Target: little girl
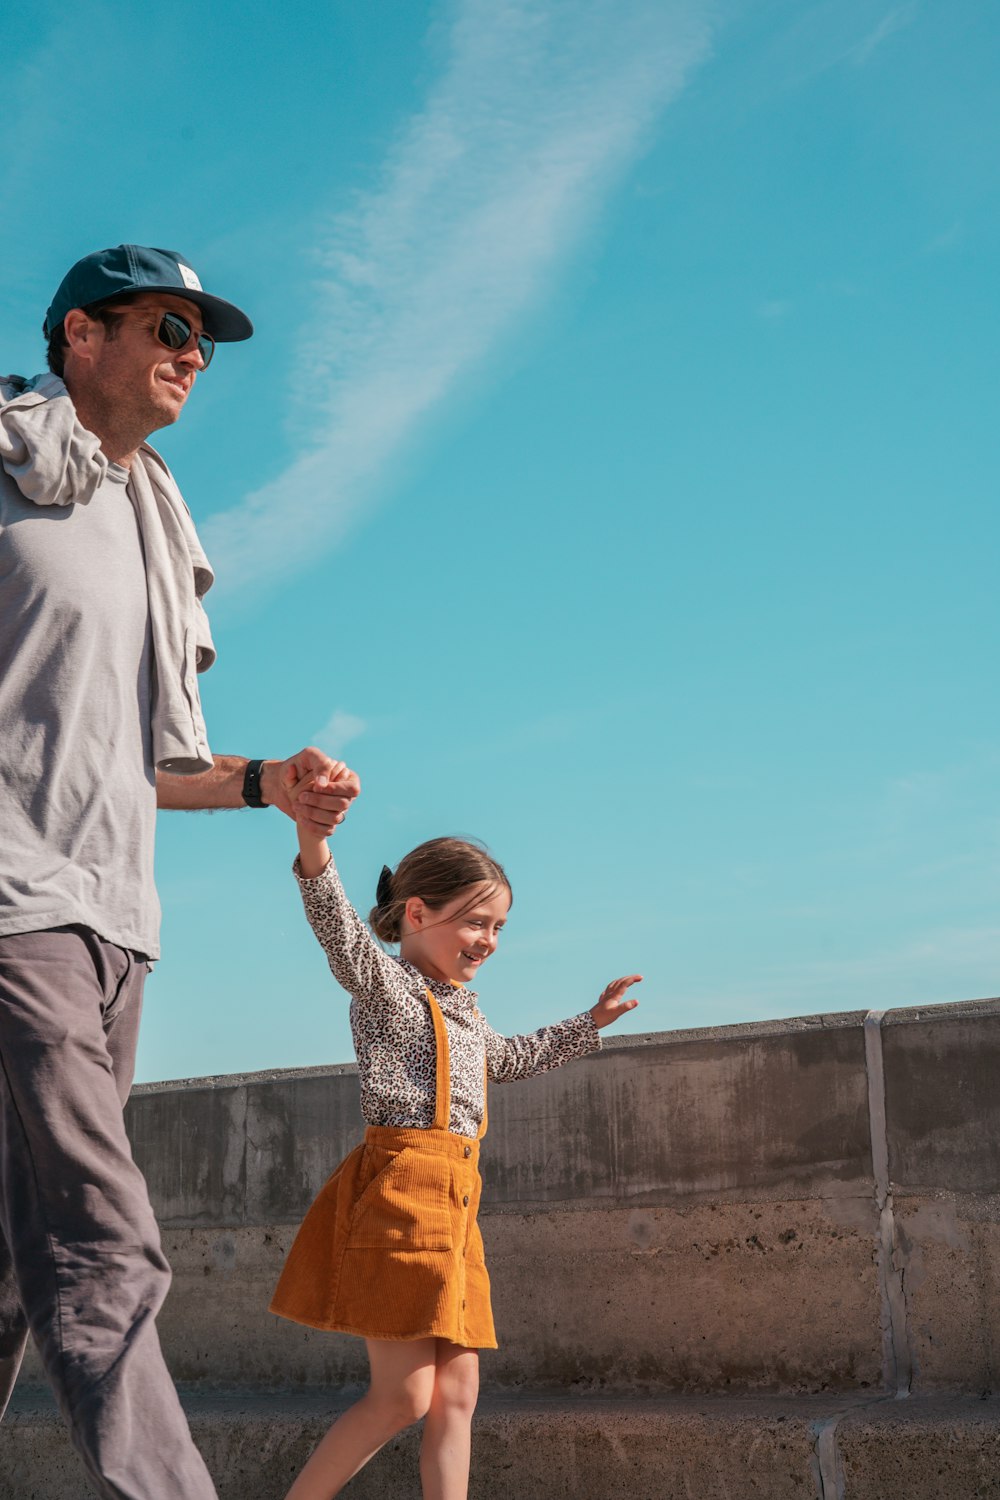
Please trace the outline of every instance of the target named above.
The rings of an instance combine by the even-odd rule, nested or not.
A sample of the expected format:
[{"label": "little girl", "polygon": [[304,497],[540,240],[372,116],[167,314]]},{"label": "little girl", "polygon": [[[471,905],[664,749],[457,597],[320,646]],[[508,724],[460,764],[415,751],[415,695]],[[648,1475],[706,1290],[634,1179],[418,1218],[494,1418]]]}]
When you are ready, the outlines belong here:
[{"label": "little girl", "polygon": [[305,820],[309,778],[288,791],[303,815],[297,822],[300,854],[295,867],[308,918],[337,980],[351,994],[350,1021],[359,1066],[365,1137],[323,1187],[299,1230],[272,1301],[272,1312],[310,1326],[364,1337],[370,1369],[370,1389],[333,1424],[292,1486],[286,1500],[330,1500],[393,1435],[424,1418],[420,1465],[423,1500],[467,1500],[472,1420],[479,1385],[478,1348],[496,1348],[488,1278],[476,1216],[480,1198],[479,1145],[487,1126],[486,1084],[531,1076],[600,1048],[598,1030],[638,1004],[624,993],[641,975],[615,979],[589,1011],[526,1036],[502,1037],[487,1024],[468,985],[495,949],[513,898],[505,873],[483,848],[456,838],[436,838],[411,851],[392,873],[384,867],[369,922],[379,940],[399,944],[399,957],[390,956],[374,939],[343,891],[326,842]]}]

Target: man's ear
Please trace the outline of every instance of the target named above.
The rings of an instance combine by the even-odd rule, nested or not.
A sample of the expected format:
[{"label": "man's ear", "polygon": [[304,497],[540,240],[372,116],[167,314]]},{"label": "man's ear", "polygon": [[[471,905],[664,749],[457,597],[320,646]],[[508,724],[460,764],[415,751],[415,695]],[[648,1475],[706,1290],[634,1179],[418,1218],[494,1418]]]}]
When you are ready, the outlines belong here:
[{"label": "man's ear", "polygon": [[103,326],[97,321],[90,319],[82,309],[75,308],[68,311],[63,322],[64,334],[69,350],[79,357],[91,358],[96,344],[96,336],[99,329],[103,333]]}]

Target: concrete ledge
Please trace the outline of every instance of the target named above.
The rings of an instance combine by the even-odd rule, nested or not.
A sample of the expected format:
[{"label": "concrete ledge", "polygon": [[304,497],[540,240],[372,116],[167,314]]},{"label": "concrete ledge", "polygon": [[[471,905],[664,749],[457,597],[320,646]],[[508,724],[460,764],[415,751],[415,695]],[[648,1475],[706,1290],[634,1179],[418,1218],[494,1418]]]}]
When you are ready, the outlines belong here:
[{"label": "concrete ledge", "polygon": [[[876,1275],[871,1248],[875,1223],[870,1200],[837,1200],[691,1207],[682,1212],[644,1208],[619,1213],[602,1205],[524,1212],[509,1208],[482,1216],[501,1349],[482,1356],[483,1387],[499,1394],[517,1388],[649,1394],[702,1391],[787,1392],[791,1394],[880,1387],[882,1375]],[[157,1323],[170,1370],[178,1381],[275,1388],[297,1385],[338,1389],[367,1378],[362,1341],[304,1328],[268,1314],[269,1301],[295,1231],[291,1225],[269,1230],[168,1230],[163,1236],[175,1283]]]},{"label": "concrete ledge", "polygon": [[[619,1045],[538,1078],[490,1089],[490,1135],[483,1162],[486,1201],[492,1204],[540,1205],[582,1201],[642,1205],[716,1201],[754,1201],[872,1191],[863,1016],[848,1015],[622,1039]],[[189,1081],[188,1085],[149,1085],[135,1091],[126,1113],[135,1158],[147,1178],[159,1220],[165,1227],[296,1224],[331,1171],[362,1135],[357,1070],[336,1068]]]},{"label": "concrete ledge", "polygon": [[[861,1406],[819,1398],[543,1398],[525,1397],[483,1401],[476,1419],[471,1500],[730,1500],[736,1495],[764,1500],[817,1500],[837,1494],[847,1500],[996,1500],[1000,1495],[1000,1401],[958,1397],[919,1398]],[[221,1500],[282,1500],[290,1481],[341,1406],[321,1392],[291,1394],[191,1394],[185,1399],[192,1431],[216,1479]],[[4,1431],[0,1500],[85,1500],[81,1473],[52,1405],[43,1397],[18,1394]],[[344,1492],[359,1500],[419,1500],[417,1469],[419,1434],[415,1428],[389,1444]],[[833,1434],[826,1453],[840,1473],[821,1476],[818,1451],[823,1430]]]}]

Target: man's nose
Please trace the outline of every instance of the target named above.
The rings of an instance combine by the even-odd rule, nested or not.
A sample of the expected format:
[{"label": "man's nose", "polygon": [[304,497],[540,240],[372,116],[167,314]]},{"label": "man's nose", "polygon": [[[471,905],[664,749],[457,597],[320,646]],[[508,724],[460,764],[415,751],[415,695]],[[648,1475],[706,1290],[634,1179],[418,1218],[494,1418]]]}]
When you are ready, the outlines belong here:
[{"label": "man's nose", "polygon": [[177,363],[183,363],[197,372],[205,368],[205,362],[202,353],[195,343],[191,348],[181,351],[177,356]]}]

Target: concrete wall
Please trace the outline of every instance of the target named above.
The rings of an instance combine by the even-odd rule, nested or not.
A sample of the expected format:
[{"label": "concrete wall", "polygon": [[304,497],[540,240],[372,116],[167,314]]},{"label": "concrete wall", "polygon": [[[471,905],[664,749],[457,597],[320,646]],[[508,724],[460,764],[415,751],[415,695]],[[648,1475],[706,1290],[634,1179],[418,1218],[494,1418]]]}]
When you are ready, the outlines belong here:
[{"label": "concrete wall", "polygon": [[[988,1391],[1000,1356],[1000,1001],[865,1015],[861,1013],[630,1038],[553,1075],[491,1090],[482,1226],[493,1283],[501,1349],[482,1361],[486,1388],[682,1392],[855,1392],[948,1386]],[[356,1341],[301,1329],[269,1316],[265,1307],[296,1226],[313,1195],[361,1131],[355,1069],[337,1067],[144,1086],[129,1105],[129,1130],[159,1213],[176,1283],[159,1323],[171,1366],[181,1381],[266,1386],[361,1382],[361,1347]]]}]

